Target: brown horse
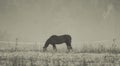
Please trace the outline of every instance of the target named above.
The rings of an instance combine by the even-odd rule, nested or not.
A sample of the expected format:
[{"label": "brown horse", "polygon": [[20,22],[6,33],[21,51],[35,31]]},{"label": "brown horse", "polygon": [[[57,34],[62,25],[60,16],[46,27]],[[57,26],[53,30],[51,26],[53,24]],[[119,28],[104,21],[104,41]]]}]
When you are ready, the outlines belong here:
[{"label": "brown horse", "polygon": [[48,39],[45,43],[44,48],[43,46],[43,51],[44,53],[47,49],[47,48],[49,45],[50,43],[53,47],[53,50],[57,51],[56,44],[59,44],[66,43],[68,51],[68,53],[71,49],[72,51],[71,40],[71,36],[69,35],[64,35],[56,36],[58,35],[53,35],[49,38]]}]

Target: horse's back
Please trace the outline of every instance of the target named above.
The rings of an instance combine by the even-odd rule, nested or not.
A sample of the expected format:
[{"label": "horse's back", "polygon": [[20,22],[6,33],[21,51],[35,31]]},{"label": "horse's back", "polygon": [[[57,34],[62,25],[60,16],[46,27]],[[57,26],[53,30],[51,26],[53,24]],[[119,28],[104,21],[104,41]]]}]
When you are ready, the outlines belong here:
[{"label": "horse's back", "polygon": [[71,39],[71,36],[69,35],[62,35],[66,38]]},{"label": "horse's back", "polygon": [[71,42],[71,36],[69,35],[64,35],[56,36],[58,35],[53,35],[47,40],[51,43],[58,43],[56,44],[67,42]]},{"label": "horse's back", "polygon": [[53,35],[49,38],[53,38],[58,39],[56,38],[61,39],[67,39],[71,40],[71,36],[66,34],[64,35],[59,35],[61,36]]}]

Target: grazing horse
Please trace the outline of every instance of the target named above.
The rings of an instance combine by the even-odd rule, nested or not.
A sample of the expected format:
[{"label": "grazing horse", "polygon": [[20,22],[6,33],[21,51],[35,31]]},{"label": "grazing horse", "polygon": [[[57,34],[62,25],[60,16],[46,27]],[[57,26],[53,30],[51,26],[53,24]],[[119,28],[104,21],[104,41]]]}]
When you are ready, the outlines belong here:
[{"label": "grazing horse", "polygon": [[43,48],[43,52],[44,52],[48,49],[47,48],[49,45],[50,43],[53,47],[53,50],[57,51],[56,44],[59,44],[66,43],[67,47],[69,53],[71,49],[72,51],[71,40],[71,36],[69,35],[64,35],[56,36],[58,35],[53,35],[49,38],[48,38]]}]

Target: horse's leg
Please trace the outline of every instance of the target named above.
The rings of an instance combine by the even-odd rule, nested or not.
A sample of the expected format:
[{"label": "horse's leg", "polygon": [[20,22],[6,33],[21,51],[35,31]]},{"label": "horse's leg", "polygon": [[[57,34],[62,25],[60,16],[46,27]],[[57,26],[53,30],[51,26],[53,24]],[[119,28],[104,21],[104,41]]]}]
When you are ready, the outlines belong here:
[{"label": "horse's leg", "polygon": [[72,49],[72,47],[70,42],[66,42],[67,48],[69,53]]},{"label": "horse's leg", "polygon": [[46,51],[48,46],[49,46],[49,43],[46,42],[43,48],[43,52],[45,52]]},{"label": "horse's leg", "polygon": [[53,49],[56,53],[57,49],[56,46],[57,45],[53,44]]}]

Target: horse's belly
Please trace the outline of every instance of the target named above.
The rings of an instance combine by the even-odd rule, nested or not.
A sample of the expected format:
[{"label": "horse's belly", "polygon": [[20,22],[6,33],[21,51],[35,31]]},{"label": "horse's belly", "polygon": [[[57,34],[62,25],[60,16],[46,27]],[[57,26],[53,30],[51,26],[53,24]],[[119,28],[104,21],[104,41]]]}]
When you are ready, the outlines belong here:
[{"label": "horse's belly", "polygon": [[57,42],[54,44],[61,44],[66,42]]},{"label": "horse's belly", "polygon": [[51,42],[49,43],[53,44],[57,44],[66,43],[64,42],[66,41],[62,40],[56,39],[58,40],[51,40]]}]

